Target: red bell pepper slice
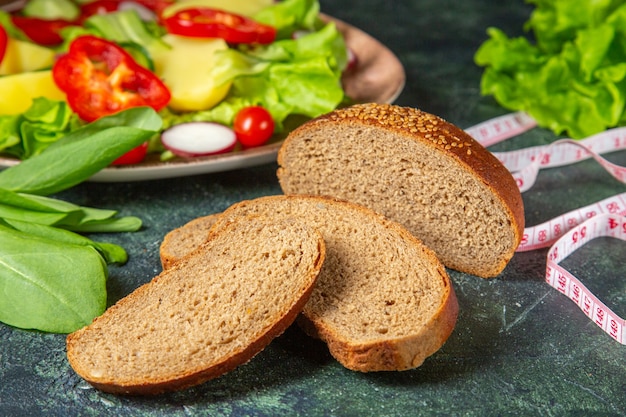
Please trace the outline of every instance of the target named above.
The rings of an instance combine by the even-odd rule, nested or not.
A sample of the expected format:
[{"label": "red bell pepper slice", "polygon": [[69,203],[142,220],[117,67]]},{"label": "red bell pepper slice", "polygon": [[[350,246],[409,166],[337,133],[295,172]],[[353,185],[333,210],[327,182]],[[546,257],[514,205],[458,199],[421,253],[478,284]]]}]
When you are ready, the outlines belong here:
[{"label": "red bell pepper slice", "polygon": [[273,42],[276,37],[276,29],[243,16],[216,9],[198,7],[180,10],[172,15],[163,19],[163,24],[169,33],[190,37],[211,38],[221,38],[229,43],[238,44],[242,43],[247,44],[253,43],[268,44]]},{"label": "red bell pepper slice", "polygon": [[167,87],[154,73],[136,63],[132,57],[121,47],[109,41],[89,35],[76,38],[70,45],[68,53],[60,57],[55,63],[52,70],[53,79],[59,88],[66,93],[68,104],[84,121],[93,121],[101,117],[129,108],[148,105],[158,111],[167,105],[171,96]]},{"label": "red bell pepper slice", "polygon": [[66,20],[58,19],[51,20],[13,15],[11,17],[12,23],[23,32],[29,39],[38,44],[46,46],[52,46],[57,45],[63,42],[63,38],[58,34],[61,29],[68,26],[77,25],[77,24]]},{"label": "red bell pepper slice", "polygon": [[[130,1],[128,0],[96,0],[91,2],[83,4],[80,8],[81,12],[79,20],[83,21],[87,18],[93,15],[114,12],[120,9],[121,3]],[[167,7],[173,4],[173,0],[131,0],[131,1],[152,11],[158,16]]]},{"label": "red bell pepper slice", "polygon": [[136,164],[142,162],[145,158],[147,154],[148,146],[148,142],[143,143],[143,144],[136,147],[119,157],[110,164],[114,166]]},{"label": "red bell pepper slice", "polygon": [[6,32],[3,26],[1,24],[0,26],[0,63],[1,63],[4,57],[7,47],[8,41],[8,37]]},{"label": "red bell pepper slice", "polygon": [[153,11],[158,15],[166,8],[174,3],[174,0],[132,0],[137,3]]}]

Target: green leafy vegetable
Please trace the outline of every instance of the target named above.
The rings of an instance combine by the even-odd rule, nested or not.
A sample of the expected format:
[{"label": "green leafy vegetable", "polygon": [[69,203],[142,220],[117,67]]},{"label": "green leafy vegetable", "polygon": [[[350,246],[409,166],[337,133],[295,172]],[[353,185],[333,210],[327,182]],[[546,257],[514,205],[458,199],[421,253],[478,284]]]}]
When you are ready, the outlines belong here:
[{"label": "green leafy vegetable", "polygon": [[109,243],[97,242],[76,233],[66,230],[34,223],[21,221],[12,219],[0,219],[0,226],[8,227],[27,234],[63,243],[93,247],[94,249],[98,250],[108,264],[116,263],[121,264],[125,263],[128,259],[126,251],[118,245]]},{"label": "green leafy vegetable", "polygon": [[25,221],[42,225],[54,226],[69,230],[81,232],[128,232],[138,230],[141,226],[141,220],[135,217],[115,218],[117,212],[112,210],[105,210],[78,206],[71,203],[56,199],[35,195],[17,193],[0,188],[0,218]]},{"label": "green leafy vegetable", "polygon": [[289,38],[294,31],[303,29],[310,30],[314,30],[319,24],[319,15],[320,7],[317,0],[286,0],[281,2],[277,2],[273,5],[263,9],[254,16],[255,20],[273,27],[277,29],[277,38]]},{"label": "green leafy vegetable", "polygon": [[36,155],[0,173],[0,321],[16,327],[63,333],[73,331],[89,323],[104,311],[106,303],[107,264],[127,262],[127,254],[123,248],[115,244],[96,242],[74,232],[113,232],[136,231],[141,227],[141,220],[133,216],[117,217],[117,211],[83,207],[45,195],[61,191],[83,181],[124,153],[147,140],[158,132],[162,125],[162,120],[154,110],[146,107],[127,110],[83,126],[67,134]]},{"label": "green leafy vegetable", "polygon": [[71,21],[79,17],[80,11],[77,5],[72,0],[57,0],[53,1],[47,0],[31,0],[27,2],[21,12],[26,16],[45,19],[62,19]]},{"label": "green leafy vegetable", "polygon": [[95,31],[97,35],[120,44],[131,43],[141,45],[147,49],[152,50],[170,47],[160,37],[163,33],[156,33],[154,26],[150,26],[147,22],[143,21],[135,10],[128,9],[116,12],[101,14],[97,14],[90,17],[85,21],[84,25],[86,29]]},{"label": "green leafy vegetable", "polygon": [[148,140],[160,130],[162,123],[160,116],[150,107],[138,107],[99,119],[72,132],[52,144],[35,158],[31,158],[0,172],[0,188],[34,194],[45,195],[55,193],[80,183],[111,164],[116,158]]},{"label": "green leafy vegetable", "polygon": [[0,289],[0,321],[16,327],[62,333],[69,332],[88,324],[106,308],[106,289],[107,269],[102,257],[92,246],[62,242],[57,239],[52,240],[29,233],[24,233],[8,227],[0,226]]},{"label": "green leafy vegetable", "polygon": [[503,31],[495,28],[488,28],[489,39],[475,53],[475,62],[485,68],[481,82],[481,92],[485,95],[492,95],[502,106],[512,110],[526,111],[542,126],[549,128],[558,134],[566,134],[573,138],[583,138],[612,127],[626,125],[626,1],[610,1],[528,0],[536,6],[524,28],[533,34],[534,44],[526,37],[509,38]]},{"label": "green leafy vegetable", "polygon": [[33,99],[33,104],[26,112],[16,115],[0,115],[0,150],[21,159],[26,159],[40,153],[52,143],[58,140],[74,129],[78,127],[78,120],[66,102],[51,100],[41,97]]}]

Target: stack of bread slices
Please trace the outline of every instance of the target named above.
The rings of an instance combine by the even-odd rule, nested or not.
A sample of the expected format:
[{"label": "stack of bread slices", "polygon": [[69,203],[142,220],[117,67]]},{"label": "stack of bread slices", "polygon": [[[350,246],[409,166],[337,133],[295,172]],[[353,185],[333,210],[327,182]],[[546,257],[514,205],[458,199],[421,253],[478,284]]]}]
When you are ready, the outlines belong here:
[{"label": "stack of bread slices", "polygon": [[459,308],[446,267],[485,278],[499,275],[506,266],[520,242],[524,224],[522,198],[512,177],[497,159],[462,130],[436,116],[411,108],[382,104],[363,104],[341,109],[303,124],[289,135],[278,153],[278,179],[284,194],[239,202],[220,213],[198,218],[167,234],[161,244],[162,273],[117,303],[88,326],[67,336],[67,353],[70,364],[81,377],[102,390],[119,393],[152,394],[185,388],[218,376],[251,359],[295,320],[307,334],[325,341],[331,354],[346,368],[360,372],[409,370],[420,366],[426,358],[440,349],[453,331]]}]

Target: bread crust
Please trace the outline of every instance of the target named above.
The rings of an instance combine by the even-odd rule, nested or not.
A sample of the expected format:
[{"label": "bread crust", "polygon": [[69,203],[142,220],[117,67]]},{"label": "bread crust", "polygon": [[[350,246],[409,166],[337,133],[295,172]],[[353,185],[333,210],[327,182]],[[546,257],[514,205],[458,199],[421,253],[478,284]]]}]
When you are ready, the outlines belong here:
[{"label": "bread crust", "polygon": [[[332,356],[346,368],[354,371],[365,372],[390,371],[401,371],[413,369],[422,365],[426,358],[438,351],[445,343],[452,333],[456,324],[459,309],[457,298],[447,274],[442,270],[440,275],[445,287],[445,292],[442,296],[443,301],[437,311],[423,327],[420,332],[409,336],[384,339],[367,343],[355,343],[338,333],[321,318],[304,313],[298,316],[297,323],[306,333],[312,337],[320,339],[326,343]],[[410,233],[406,232],[407,239],[415,239]]]},{"label": "bread crust", "polygon": [[[422,242],[399,224],[370,209],[351,202],[327,196],[283,195],[262,197],[237,203],[227,209],[217,221],[211,230],[216,231],[225,224],[241,215],[249,216],[259,206],[275,207],[278,213],[281,206],[292,204],[297,205],[299,201],[304,203],[326,205],[336,208],[337,217],[351,213],[360,213],[372,223],[378,223],[408,243],[422,249],[421,254],[427,262],[437,266],[438,279],[442,282],[443,291],[439,296],[441,301],[436,311],[424,322],[419,331],[401,337],[381,336],[376,340],[361,342],[341,334],[328,319],[315,313],[308,304],[296,321],[306,333],[313,337],[323,340],[327,345],[332,356],[345,367],[352,370],[363,372],[408,370],[420,366],[426,358],[440,349],[452,333],[458,316],[458,301],[446,270],[431,250],[424,246]],[[315,223],[323,221],[333,224],[333,217],[308,221],[313,228]],[[327,258],[333,256],[333,246],[327,242]],[[316,287],[323,286],[324,267]],[[387,266],[380,263],[381,270]],[[356,314],[354,320],[360,319]],[[368,227],[366,222],[362,227]],[[325,232],[321,230],[323,237]]]},{"label": "bread crust", "polygon": [[[108,309],[104,314],[96,318],[91,324],[68,335],[66,339],[67,358],[72,368],[89,383],[102,391],[119,394],[142,395],[154,395],[166,392],[181,390],[213,379],[247,362],[263,349],[276,337],[281,334],[293,323],[312,293],[316,280],[325,258],[325,244],[319,232],[305,226],[308,233],[316,239],[318,255],[304,276],[300,278],[307,284],[299,294],[293,294],[293,303],[285,307],[277,321],[267,323],[255,339],[244,344],[229,356],[221,357],[218,361],[189,368],[183,372],[152,377],[140,376],[132,379],[119,378],[115,375],[96,376],[88,353],[84,352],[83,338],[101,337],[100,333],[106,335],[106,329],[115,323],[130,310],[134,310],[148,299],[155,286],[171,284],[171,277],[178,271],[183,271],[188,268],[194,258],[205,257],[212,241],[220,238],[221,234],[227,233],[237,224],[231,224],[218,234],[212,234],[204,244],[147,283],[143,285]],[[242,223],[250,220],[242,218]],[[264,279],[261,277],[249,277],[256,279]]]},{"label": "bread crust", "polygon": [[[414,108],[387,104],[366,103],[336,110],[305,123],[291,132],[279,150],[277,157],[278,166],[277,176],[285,194],[311,194],[308,190],[298,190],[288,184],[291,168],[287,162],[292,143],[304,137],[313,137],[324,128],[338,126],[366,126],[394,133],[427,146],[452,158],[467,172],[484,184],[502,204],[510,220],[515,242],[495,265],[485,265],[484,268],[468,270],[462,266],[445,262],[448,267],[483,277],[492,277],[498,275],[508,263],[522,239],[524,227],[524,210],[522,198],[515,180],[510,173],[495,156],[463,130],[439,117]],[[392,219],[406,225],[401,218]],[[340,198],[349,198],[342,195],[335,195]],[[382,159],[383,154],[374,156]],[[361,204],[368,205],[362,201],[356,201]]]}]

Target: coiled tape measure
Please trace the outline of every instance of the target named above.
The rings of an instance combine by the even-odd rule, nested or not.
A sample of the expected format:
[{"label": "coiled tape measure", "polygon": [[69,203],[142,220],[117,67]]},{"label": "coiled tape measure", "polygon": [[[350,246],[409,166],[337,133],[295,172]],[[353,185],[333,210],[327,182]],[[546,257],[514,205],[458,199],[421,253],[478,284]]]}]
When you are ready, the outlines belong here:
[{"label": "coiled tape measure", "polygon": [[[545,278],[547,283],[569,298],[595,323],[620,344],[626,344],[626,321],[615,313],[601,301],[577,278],[559,264],[563,260],[591,240],[600,237],[612,237],[626,241],[626,193],[622,193],[587,206],[571,211],[541,224],[525,228],[522,242],[516,251],[520,252],[549,247]],[[618,181],[626,184],[626,167],[614,164],[602,157],[603,153],[626,149],[626,127],[614,128],[582,140],[560,139],[548,145],[530,147],[514,151],[493,153],[511,172],[521,192],[529,190],[534,184],[540,169],[562,166],[593,158]],[[465,130],[469,134],[486,147],[516,136],[536,127],[534,119],[522,112],[516,112],[488,120]]]}]

